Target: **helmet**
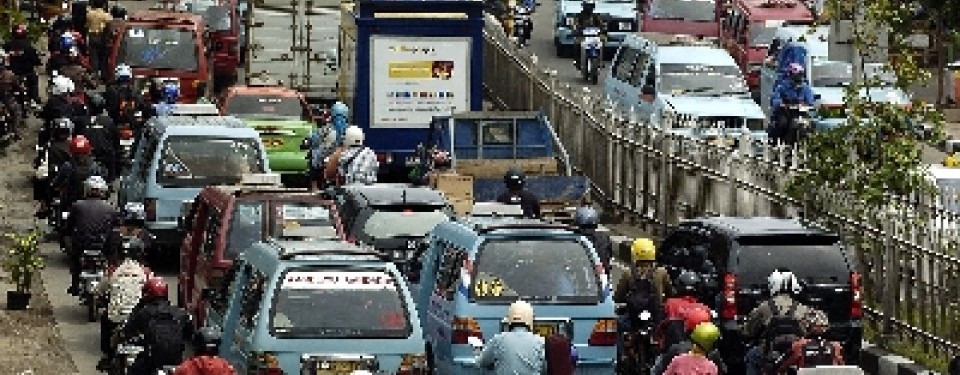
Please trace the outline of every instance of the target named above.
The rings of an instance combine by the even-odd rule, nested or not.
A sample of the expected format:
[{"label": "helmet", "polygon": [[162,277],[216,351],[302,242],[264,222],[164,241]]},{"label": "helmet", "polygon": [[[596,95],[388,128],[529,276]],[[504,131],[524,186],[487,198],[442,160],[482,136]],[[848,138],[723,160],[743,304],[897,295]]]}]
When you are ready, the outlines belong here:
[{"label": "helmet", "polygon": [[691,334],[691,341],[695,344],[703,349],[707,352],[713,350],[715,344],[720,336],[720,332],[717,326],[710,322],[704,322],[696,326]]},{"label": "helmet", "polygon": [[60,37],[60,44],[59,42],[60,51],[64,53],[69,53],[71,49],[72,49],[76,46],[76,42],[72,33],[68,32],[64,32]]},{"label": "helmet", "polygon": [[214,355],[218,354],[221,341],[221,335],[219,330],[209,327],[204,327],[199,330],[195,336],[194,348],[195,352],[199,354]]},{"label": "helmet", "polygon": [[803,320],[806,325],[805,329],[807,333],[811,333],[815,335],[821,335],[829,329],[829,320],[827,315],[823,311],[815,309],[810,309]]},{"label": "helmet", "polygon": [[582,3],[582,7],[585,9],[592,10],[595,8],[596,2],[595,0],[583,0]]},{"label": "helmet", "polygon": [[712,318],[710,311],[700,308],[690,310],[685,314],[684,318],[684,322],[685,332],[691,333],[699,324],[704,323],[711,322]]},{"label": "helmet", "polygon": [[74,125],[71,119],[66,117],[62,117],[54,120],[54,128],[61,130],[66,130],[72,132]]},{"label": "helmet", "polygon": [[363,130],[357,126],[353,125],[346,128],[344,139],[344,145],[349,147],[358,146],[362,146],[364,141],[365,136]]},{"label": "helmet", "polygon": [[656,258],[656,247],[652,240],[645,238],[639,238],[634,240],[631,246],[631,257],[634,263],[639,262],[653,262]]},{"label": "helmet", "polygon": [[598,215],[595,209],[591,207],[580,207],[576,209],[574,221],[576,225],[582,228],[587,228],[594,229],[598,226],[599,222]]},{"label": "helmet", "polygon": [[168,296],[168,285],[162,278],[158,277],[152,277],[145,282],[142,290],[144,298],[145,297],[153,299],[166,299]]},{"label": "helmet", "polygon": [[784,293],[798,293],[800,290],[799,282],[792,272],[775,270],[770,275],[768,278],[768,284],[770,292],[772,296]]},{"label": "helmet", "polygon": [[116,81],[119,82],[129,82],[132,77],[132,70],[130,66],[122,63],[117,65],[114,72]]},{"label": "helmet", "polygon": [[121,19],[125,18],[127,13],[125,9],[125,8],[122,7],[118,5],[114,5],[110,10],[110,12],[111,16],[115,19]]},{"label": "helmet", "polygon": [[75,86],[72,80],[64,76],[57,75],[52,78],[53,85],[51,89],[51,94],[56,95],[61,95],[74,92]]},{"label": "helmet", "polygon": [[125,223],[138,222],[144,222],[146,217],[145,212],[145,207],[142,203],[136,202],[129,202],[124,205],[123,210],[123,219]]},{"label": "helmet", "polygon": [[170,104],[175,104],[179,96],[179,89],[177,85],[173,83],[168,82],[163,85],[161,95],[163,102]]},{"label": "helmet", "polygon": [[77,135],[71,140],[70,147],[70,153],[74,155],[87,155],[91,154],[92,150],[92,146],[89,140],[85,136],[81,135]]},{"label": "helmet", "polygon": [[526,325],[529,329],[533,327],[534,312],[532,307],[529,303],[519,300],[510,305],[507,312],[506,319],[509,325],[520,324]]},{"label": "helmet", "polygon": [[28,28],[26,24],[17,24],[13,26],[12,31],[11,33],[14,38],[26,38],[28,33]]},{"label": "helmet", "polygon": [[99,196],[108,190],[108,186],[106,181],[100,176],[91,176],[84,181],[84,196]]},{"label": "helmet", "polygon": [[678,276],[677,283],[678,287],[677,290],[677,294],[687,296],[695,296],[699,290],[701,279],[697,273],[688,271],[685,271]]},{"label": "helmet", "polygon": [[334,103],[331,109],[332,115],[335,116],[347,116],[349,111],[349,109],[347,105],[343,103],[338,101],[339,102]]},{"label": "helmet", "polygon": [[449,151],[436,150],[433,154],[433,159],[434,167],[441,168],[450,167],[452,163]]},{"label": "helmet", "polygon": [[510,167],[504,176],[504,181],[508,188],[513,188],[517,189],[521,188],[524,184],[525,180],[525,173],[521,170],[514,166],[515,167]]}]

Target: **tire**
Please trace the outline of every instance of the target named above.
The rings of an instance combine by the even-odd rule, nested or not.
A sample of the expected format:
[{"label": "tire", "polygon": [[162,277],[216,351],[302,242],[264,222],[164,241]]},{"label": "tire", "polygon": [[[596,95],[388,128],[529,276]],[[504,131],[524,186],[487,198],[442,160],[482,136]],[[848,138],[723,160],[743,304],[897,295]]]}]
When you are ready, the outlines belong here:
[{"label": "tire", "polygon": [[98,313],[97,305],[95,297],[90,296],[87,302],[87,315],[88,322],[96,322],[98,317],[97,311]]}]

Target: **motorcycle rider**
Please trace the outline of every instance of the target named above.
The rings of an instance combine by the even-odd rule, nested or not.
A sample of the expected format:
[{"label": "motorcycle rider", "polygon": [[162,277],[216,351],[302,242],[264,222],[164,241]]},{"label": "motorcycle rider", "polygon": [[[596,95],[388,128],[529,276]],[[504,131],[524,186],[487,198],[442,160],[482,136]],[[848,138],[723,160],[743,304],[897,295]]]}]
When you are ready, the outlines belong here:
[{"label": "motorcycle rider", "polygon": [[14,140],[20,140],[19,130],[22,126],[23,118],[21,111],[21,107],[18,103],[15,93],[19,90],[23,90],[20,80],[9,67],[8,59],[9,57],[5,50],[0,50],[0,101],[7,110],[7,113],[12,117],[12,121],[9,121],[10,129]]},{"label": "motorcycle rider", "polygon": [[50,28],[47,32],[48,41],[47,50],[51,55],[51,57],[60,53],[61,35],[72,30],[73,25],[72,16],[68,13],[62,13],[57,15],[51,24]]},{"label": "motorcycle rider", "polygon": [[35,105],[40,102],[39,93],[39,79],[36,70],[42,63],[40,56],[37,50],[29,39],[27,25],[23,24],[14,25],[11,33],[12,39],[8,41],[3,45],[3,49],[8,52],[10,59],[9,64],[11,69],[16,76],[24,78],[26,84],[27,98]]},{"label": "motorcycle rider", "polygon": [[178,86],[172,82],[165,82],[160,89],[158,100],[152,107],[152,114],[148,117],[157,116],[166,116],[172,113],[173,109],[176,104],[180,94]]},{"label": "motorcycle rider", "polygon": [[[66,77],[60,75],[52,77],[51,82],[50,95],[41,112],[40,116],[44,123],[38,135],[38,145],[46,145],[55,129],[55,120],[62,118],[67,118],[73,120],[84,115],[85,108],[70,95],[75,89],[73,81]],[[73,123],[73,132],[77,131],[77,124]]]},{"label": "motorcycle rider", "polygon": [[779,374],[788,373],[791,367],[808,368],[819,366],[841,366],[845,364],[842,352],[842,346],[839,342],[827,340],[824,336],[829,328],[829,321],[827,315],[821,310],[811,309],[803,321],[806,326],[806,336],[793,343],[789,352],[778,365],[775,373]]},{"label": "motorcycle rider", "polygon": [[118,337],[119,342],[125,342],[134,337],[142,336],[144,349],[131,366],[130,373],[135,374],[147,374],[154,373],[164,366],[175,366],[183,362],[183,352],[186,346],[185,341],[191,339],[193,332],[193,327],[188,314],[183,310],[171,305],[168,299],[168,285],[161,277],[154,277],[147,280],[143,287],[143,296],[140,302],[132,311],[127,322],[121,331]]},{"label": "motorcycle rider", "polygon": [[65,231],[70,237],[66,242],[69,246],[67,252],[70,258],[71,285],[68,289],[68,293],[72,295],[79,295],[80,279],[80,260],[83,250],[95,248],[104,249],[109,232],[116,224],[118,213],[116,209],[106,201],[108,188],[106,181],[101,176],[91,176],[84,181],[84,194],[85,198],[70,205],[70,214],[67,220]]},{"label": "motorcycle rider", "polygon": [[806,79],[805,71],[803,66],[797,63],[791,63],[787,68],[787,73],[789,77],[789,81],[778,84],[775,88],[771,97],[771,106],[773,109],[773,120],[770,124],[774,127],[771,132],[771,138],[783,138],[789,130],[790,122],[789,114],[783,106],[788,105],[804,104],[810,106],[814,104],[815,99],[812,91]]},{"label": "motorcycle rider", "polygon": [[[666,350],[656,358],[653,368],[651,370],[651,375],[660,375],[664,372],[666,367],[679,355],[690,352],[694,346],[691,336],[695,328],[702,323],[710,323],[712,318],[710,314],[702,310],[695,310],[695,312],[684,317],[684,325],[685,333],[683,339],[679,342],[669,346]],[[706,356],[717,366],[720,374],[726,374],[728,371],[726,366],[719,351],[714,348],[707,352]]]},{"label": "motorcycle rider", "polygon": [[664,350],[683,340],[687,332],[693,329],[699,322],[688,324],[684,328],[684,323],[687,317],[693,315],[711,317],[711,308],[697,300],[700,291],[701,279],[697,273],[689,271],[684,271],[677,277],[675,289],[676,295],[667,299],[664,304],[664,319],[659,326],[656,335],[659,339],[660,349]]},{"label": "motorcycle rider", "polygon": [[323,175],[325,159],[336,149],[338,142],[337,133],[331,123],[322,121],[316,121],[316,127],[304,141],[304,147],[308,149],[310,187],[312,191],[316,190],[323,187],[325,180]]},{"label": "motorcycle rider", "polygon": [[115,266],[111,265],[107,270],[104,280],[97,286],[96,295],[106,301],[106,309],[101,318],[101,350],[104,356],[97,364],[97,370],[106,371],[112,363],[114,358],[114,349],[111,342],[113,335],[121,325],[125,322],[132,310],[138,303],[142,296],[143,286],[152,275],[152,271],[141,263],[142,249],[136,246],[128,246],[121,249],[119,253],[120,263]]},{"label": "motorcycle rider", "polygon": [[112,18],[107,9],[107,2],[104,0],[91,0],[86,15],[88,23],[87,28],[88,34],[87,34],[92,70],[95,74],[101,77],[105,75],[108,55],[106,47],[109,42],[108,35],[103,32],[106,30],[106,25]]},{"label": "motorcycle rider", "polygon": [[374,151],[363,144],[365,137],[363,130],[357,126],[353,125],[346,128],[344,139],[344,144],[336,161],[337,171],[339,178],[343,184],[361,183],[368,184],[376,183],[379,164]]},{"label": "motorcycle rider", "polygon": [[610,262],[613,252],[610,237],[607,233],[597,231],[599,224],[599,218],[597,212],[594,208],[587,206],[583,206],[576,209],[574,220],[576,226],[582,231],[584,235],[590,239],[605,269],[607,275],[611,275],[611,267]]},{"label": "motorcycle rider", "polygon": [[530,374],[547,374],[545,346],[545,340],[531,331],[533,327],[534,313],[532,306],[527,302],[518,300],[509,306],[505,319],[508,323],[509,331],[496,334],[485,346],[477,358],[477,366],[481,368],[493,369],[492,373],[497,375]]},{"label": "motorcycle rider", "polygon": [[143,251],[151,248],[153,237],[145,228],[145,218],[146,216],[144,204],[136,202],[129,202],[124,205],[122,212],[123,217],[122,221],[118,227],[113,229],[108,237],[106,253],[111,264],[115,264],[118,259],[117,255],[121,253],[124,245],[128,244]]},{"label": "motorcycle rider", "polygon": [[541,210],[539,198],[532,193],[524,189],[525,179],[525,175],[523,171],[516,167],[510,167],[504,176],[504,180],[507,190],[497,197],[496,201],[502,203],[507,204],[520,205],[523,212],[523,216],[529,218],[541,218]]},{"label": "motorcycle rider", "polygon": [[[578,48],[583,38],[583,32],[586,28],[593,27],[598,28],[600,31],[601,40],[605,40],[606,30],[606,24],[600,16],[594,12],[596,5],[596,0],[583,0],[581,10],[576,17],[576,28],[573,35],[576,37]],[[579,71],[582,55],[581,57],[578,51],[575,65]]]},{"label": "motorcycle rider", "polygon": [[768,278],[768,286],[772,297],[755,308],[750,312],[744,325],[741,329],[741,336],[747,339],[756,339],[757,343],[748,350],[745,357],[746,375],[759,375],[766,364],[770,363],[769,358],[778,358],[780,354],[786,353],[793,342],[804,335],[799,322],[809,313],[809,308],[793,298],[793,294],[799,293],[801,289],[799,282],[791,271],[774,270]]},{"label": "motorcycle rider", "polygon": [[656,248],[652,240],[645,238],[636,238],[631,245],[631,263],[630,267],[619,280],[613,296],[614,302],[626,305],[626,314],[618,314],[618,348],[623,348],[623,334],[631,331],[639,315],[644,311],[650,312],[653,323],[659,321],[661,315],[660,311],[666,298],[673,295],[674,291],[667,270],[656,263]]},{"label": "motorcycle rider", "polygon": [[57,174],[54,179],[52,186],[60,192],[63,199],[63,203],[68,207],[74,202],[79,199],[83,190],[83,184],[90,176],[103,176],[106,174],[104,169],[92,156],[92,146],[88,139],[82,135],[76,135],[71,139],[70,148],[71,158],[60,166]]},{"label": "motorcycle rider", "polygon": [[134,112],[146,110],[145,100],[139,91],[134,87],[132,69],[129,65],[121,63],[116,66],[114,73],[115,82],[107,87],[104,92],[104,99],[106,103],[108,115],[118,124],[134,125],[135,120]]},{"label": "motorcycle rider", "polygon": [[119,32],[123,25],[126,19],[127,14],[126,9],[119,5],[113,5],[110,9],[111,20],[108,21],[104,30],[106,34],[107,39],[108,43],[118,31]]},{"label": "motorcycle rider", "polygon": [[691,334],[692,349],[687,353],[682,354],[674,358],[669,364],[663,373],[665,375],[686,375],[690,374],[707,375],[719,375],[719,367],[706,355],[714,350],[715,345],[720,336],[720,331],[712,322],[705,322],[696,326]]},{"label": "motorcycle rider", "polygon": [[90,97],[90,103],[91,115],[96,116],[88,119],[92,121],[84,129],[83,134],[90,140],[93,147],[93,154],[95,158],[101,165],[105,167],[106,175],[104,176],[108,182],[113,182],[119,174],[117,167],[119,138],[119,132],[112,118],[103,113],[106,108],[105,101],[99,94],[92,94]]},{"label": "motorcycle rider", "polygon": [[178,366],[172,375],[237,375],[236,370],[224,359],[218,356],[221,339],[220,331],[216,329],[208,327],[204,327],[199,330],[194,338],[194,352],[195,356],[185,361]]},{"label": "motorcycle rider", "polygon": [[38,160],[35,163],[39,169],[41,163],[46,162],[49,178],[43,181],[38,181],[38,186],[35,187],[35,199],[40,201],[40,207],[37,216],[42,218],[48,214],[49,205],[54,196],[51,186],[52,181],[60,166],[64,163],[70,160],[70,144],[73,128],[73,122],[68,118],[60,118],[54,121],[53,137],[48,147],[39,148],[41,151],[45,151],[47,155],[37,155]]}]

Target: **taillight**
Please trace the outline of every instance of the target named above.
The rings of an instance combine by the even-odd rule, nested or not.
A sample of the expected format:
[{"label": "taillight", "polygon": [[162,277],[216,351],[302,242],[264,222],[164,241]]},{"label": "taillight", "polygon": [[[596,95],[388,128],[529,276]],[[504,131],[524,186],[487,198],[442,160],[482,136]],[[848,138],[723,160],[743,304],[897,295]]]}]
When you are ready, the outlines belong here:
[{"label": "taillight", "polygon": [[388,153],[379,153],[375,156],[377,156],[377,161],[381,164],[392,164],[393,160],[393,158],[392,154]]},{"label": "taillight", "polygon": [[418,353],[414,354],[406,354],[404,356],[399,369],[396,375],[427,375],[427,358],[425,353]]},{"label": "taillight", "polygon": [[121,139],[123,140],[127,140],[133,138],[134,133],[133,132],[129,127],[125,127],[120,130],[119,134]]},{"label": "taillight", "polygon": [[157,216],[156,215],[156,198],[146,198],[144,201],[144,206],[146,218],[147,221],[156,221]]},{"label": "taillight", "polygon": [[594,326],[587,343],[592,346],[614,346],[617,342],[617,321],[614,319],[600,319]]},{"label": "taillight", "polygon": [[736,276],[732,274],[728,273],[724,275],[723,284],[723,297],[721,313],[721,317],[724,319],[735,319],[737,312],[736,293],[737,285]]},{"label": "taillight", "polygon": [[851,318],[862,318],[862,304],[861,275],[857,272],[851,272],[850,278],[851,290],[852,297],[850,311]]},{"label": "taillight", "polygon": [[250,375],[282,375],[284,374],[275,355],[268,352],[261,353],[255,352],[251,352],[249,357],[250,361],[249,372]]},{"label": "taillight", "polygon": [[468,317],[454,317],[452,328],[452,344],[468,344],[468,337],[476,337],[483,340],[483,334],[478,323],[475,319]]}]

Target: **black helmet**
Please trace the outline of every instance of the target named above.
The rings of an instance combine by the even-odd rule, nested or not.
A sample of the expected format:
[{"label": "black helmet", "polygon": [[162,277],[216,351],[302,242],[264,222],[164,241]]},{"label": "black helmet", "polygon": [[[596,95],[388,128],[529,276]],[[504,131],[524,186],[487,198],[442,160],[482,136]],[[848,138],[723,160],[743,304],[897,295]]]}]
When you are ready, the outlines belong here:
[{"label": "black helmet", "polygon": [[219,348],[221,341],[221,334],[219,330],[209,327],[201,327],[195,336],[194,349],[196,354],[205,355],[217,355],[219,352]]},{"label": "black helmet", "polygon": [[678,276],[677,283],[677,291],[678,295],[689,296],[695,296],[699,290],[699,288],[701,281],[700,277],[695,272],[685,271]]},{"label": "black helmet", "polygon": [[522,187],[525,181],[525,175],[523,171],[516,167],[511,167],[504,176],[504,181],[508,188],[515,189],[523,188]]},{"label": "black helmet", "polygon": [[598,214],[594,208],[585,206],[577,208],[574,219],[575,223],[578,227],[594,229],[598,226],[599,222]]},{"label": "black helmet", "polygon": [[122,19],[126,17],[127,11],[123,7],[118,5],[114,5],[110,10],[110,12],[111,16],[115,19]]}]

